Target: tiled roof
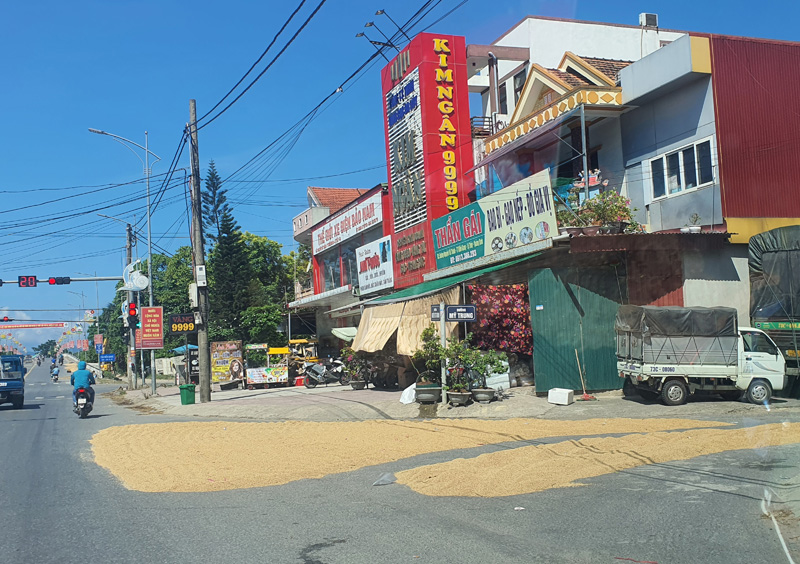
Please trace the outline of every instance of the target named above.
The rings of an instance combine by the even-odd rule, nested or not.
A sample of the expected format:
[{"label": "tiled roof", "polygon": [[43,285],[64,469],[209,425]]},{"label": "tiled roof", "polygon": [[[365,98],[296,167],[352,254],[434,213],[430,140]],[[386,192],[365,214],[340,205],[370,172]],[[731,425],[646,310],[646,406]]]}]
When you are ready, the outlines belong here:
[{"label": "tiled roof", "polygon": [[307,187],[313,194],[317,202],[318,201],[320,206],[329,208],[332,215],[343,208],[368,191],[368,189]]},{"label": "tiled roof", "polygon": [[590,84],[579,77],[567,72],[556,69],[546,69],[549,73],[560,79],[571,87],[578,87]]},{"label": "tiled roof", "polygon": [[581,59],[588,63],[614,81],[617,80],[619,71],[632,63],[632,61],[628,61],[608,59],[585,57],[581,57]]}]

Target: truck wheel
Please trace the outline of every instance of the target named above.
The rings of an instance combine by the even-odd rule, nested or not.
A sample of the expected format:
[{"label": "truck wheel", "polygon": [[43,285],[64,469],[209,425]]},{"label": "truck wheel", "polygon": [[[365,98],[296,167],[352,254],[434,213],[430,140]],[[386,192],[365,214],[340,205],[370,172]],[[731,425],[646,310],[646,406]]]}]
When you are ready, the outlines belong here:
[{"label": "truck wheel", "polygon": [[636,388],[630,380],[630,379],[626,377],[623,384],[622,391],[624,397],[633,397],[638,395]]},{"label": "truck wheel", "polygon": [[747,400],[751,403],[756,404],[768,404],[772,395],[772,390],[770,384],[765,380],[757,379],[759,380],[753,380],[746,391]]},{"label": "truck wheel", "polygon": [[684,404],[687,400],[688,393],[685,383],[681,380],[671,380],[663,384],[661,392],[661,398],[664,404],[670,406],[675,406]]}]

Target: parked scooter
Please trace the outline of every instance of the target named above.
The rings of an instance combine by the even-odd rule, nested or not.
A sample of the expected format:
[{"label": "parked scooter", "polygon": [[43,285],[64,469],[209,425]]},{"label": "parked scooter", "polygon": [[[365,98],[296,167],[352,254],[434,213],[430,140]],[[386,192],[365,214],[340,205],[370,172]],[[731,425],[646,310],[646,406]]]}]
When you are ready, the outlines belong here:
[{"label": "parked scooter", "polygon": [[91,395],[88,388],[78,388],[76,394],[76,400],[77,404],[74,410],[79,416],[81,418],[85,418],[92,411],[93,405],[91,399]]},{"label": "parked scooter", "polygon": [[307,388],[313,388],[320,384],[326,384],[337,382],[343,385],[349,383],[349,378],[347,378],[343,363],[340,359],[334,359],[329,366],[318,363],[304,363],[303,373],[305,377],[304,384]]}]

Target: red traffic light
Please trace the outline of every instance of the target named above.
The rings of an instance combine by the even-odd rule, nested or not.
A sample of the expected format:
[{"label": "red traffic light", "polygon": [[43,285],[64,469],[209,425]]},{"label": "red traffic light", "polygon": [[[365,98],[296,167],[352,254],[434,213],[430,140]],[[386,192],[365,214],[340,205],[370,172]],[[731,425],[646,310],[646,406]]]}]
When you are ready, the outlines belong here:
[{"label": "red traffic light", "polygon": [[9,316],[4,316],[2,319],[3,322],[9,322],[14,320],[8,317]]},{"label": "red traffic light", "polygon": [[59,285],[70,284],[71,280],[70,277],[49,277],[48,280],[48,284],[51,285]]},{"label": "red traffic light", "polygon": [[138,315],[138,311],[137,304],[131,301],[128,305],[128,315],[132,317],[134,317]]}]

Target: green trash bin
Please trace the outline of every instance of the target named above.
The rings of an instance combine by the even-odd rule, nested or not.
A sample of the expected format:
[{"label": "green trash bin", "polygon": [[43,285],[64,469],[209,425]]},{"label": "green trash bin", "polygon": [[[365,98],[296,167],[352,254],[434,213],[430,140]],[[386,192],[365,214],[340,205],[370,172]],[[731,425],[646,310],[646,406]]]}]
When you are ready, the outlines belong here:
[{"label": "green trash bin", "polygon": [[188,405],[195,404],[195,384],[188,384],[186,385],[179,385],[182,406],[183,405]]}]

